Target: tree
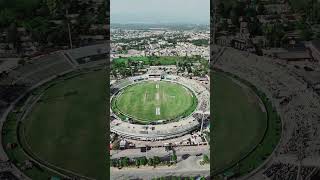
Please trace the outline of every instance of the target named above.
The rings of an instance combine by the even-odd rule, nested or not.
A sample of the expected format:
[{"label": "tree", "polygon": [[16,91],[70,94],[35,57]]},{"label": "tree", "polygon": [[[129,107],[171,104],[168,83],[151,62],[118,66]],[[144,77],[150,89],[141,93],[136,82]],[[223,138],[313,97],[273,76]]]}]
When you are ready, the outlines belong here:
[{"label": "tree", "polygon": [[127,167],[129,164],[129,158],[128,157],[125,157],[121,158],[121,163],[123,167]]},{"label": "tree", "polygon": [[297,23],[296,26],[300,31],[300,34],[302,38],[303,39],[308,41],[309,39],[310,41],[313,35],[313,33],[311,29],[305,21],[301,21]]},{"label": "tree", "polygon": [[7,32],[8,32],[7,40],[9,44],[10,43],[11,43],[15,45],[16,46],[18,38],[17,40],[17,28],[16,23],[11,23],[11,25],[9,27]]},{"label": "tree", "polygon": [[209,158],[205,153],[203,156],[203,162],[205,163],[209,163],[210,162]]},{"label": "tree", "polygon": [[249,28],[248,26],[250,34],[254,36],[261,35],[262,35],[262,30],[261,28],[262,26],[258,18],[255,17],[249,24]]},{"label": "tree", "polygon": [[300,33],[300,34],[302,38],[303,39],[308,41],[312,39],[313,33],[311,29],[309,28],[305,28],[307,29],[302,29]]},{"label": "tree", "polygon": [[20,59],[18,62],[19,65],[25,65],[26,61],[24,59]]},{"label": "tree", "polygon": [[218,10],[218,14],[219,14],[223,17],[225,17],[225,5],[223,3],[219,3],[217,9]]},{"label": "tree", "polygon": [[192,73],[192,69],[189,65],[187,69],[187,70],[189,74]]},{"label": "tree", "polygon": [[172,162],[176,162],[177,161],[177,157],[175,153],[172,155],[171,154],[171,158],[170,158]]},{"label": "tree", "polygon": [[116,159],[112,160],[112,166],[114,167],[118,167],[119,163],[118,165],[118,160],[114,160]]},{"label": "tree", "polygon": [[115,77],[117,77],[117,73],[116,69],[112,69],[112,75]]},{"label": "tree", "polygon": [[245,17],[251,18],[252,17],[256,17],[257,13],[255,9],[253,8],[247,8],[245,13],[247,13],[245,15],[247,16]]},{"label": "tree", "polygon": [[244,16],[245,15],[246,5],[244,2],[237,2],[232,8],[230,12],[230,16],[233,24],[237,26],[239,26],[239,18],[240,16]]},{"label": "tree", "polygon": [[270,44],[270,46],[277,47],[277,45],[281,44],[281,39],[282,41],[283,37],[285,34],[284,28],[282,23],[278,22],[277,23],[270,25],[272,24],[268,24],[264,26],[263,30],[264,34],[269,42]]},{"label": "tree", "polygon": [[46,0],[46,4],[49,10],[51,15],[56,15],[56,11],[58,6],[59,0]]},{"label": "tree", "polygon": [[229,25],[227,21],[228,20],[224,20],[221,24],[221,30],[226,31],[230,30],[229,29]]},{"label": "tree", "polygon": [[116,160],[119,161],[117,163],[119,168],[124,166],[123,165],[123,164],[121,159]]},{"label": "tree", "polygon": [[138,168],[140,165],[140,160],[138,159],[135,160],[135,164]]},{"label": "tree", "polygon": [[263,4],[259,4],[257,10],[257,14],[262,15],[264,14],[266,10]]},{"label": "tree", "polygon": [[157,165],[161,162],[160,157],[156,156],[155,155],[153,161],[154,159],[154,164]]},{"label": "tree", "polygon": [[149,158],[148,160],[148,164],[149,166],[153,166],[154,164],[154,162],[152,158]]},{"label": "tree", "polygon": [[49,20],[43,17],[36,17],[31,19],[27,21],[24,21],[23,23],[23,27],[24,27],[29,31],[30,31],[34,40],[39,42],[46,43],[47,39],[47,35],[49,32]]},{"label": "tree", "polygon": [[0,27],[5,27],[9,25],[10,23],[14,22],[16,15],[12,10],[8,9],[4,9],[0,10]]},{"label": "tree", "polygon": [[147,164],[147,160],[146,157],[143,157],[139,159],[141,165],[146,165]]}]

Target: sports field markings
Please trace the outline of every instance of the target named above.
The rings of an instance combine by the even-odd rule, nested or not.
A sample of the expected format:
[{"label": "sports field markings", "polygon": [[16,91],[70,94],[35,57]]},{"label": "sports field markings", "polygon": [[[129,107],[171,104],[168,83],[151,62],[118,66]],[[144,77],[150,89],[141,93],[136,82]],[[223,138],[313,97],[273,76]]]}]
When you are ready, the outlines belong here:
[{"label": "sports field markings", "polygon": [[[159,90],[157,90],[156,96],[156,100],[159,101],[160,99],[160,97]],[[156,115],[160,115],[160,107],[156,107]],[[159,88],[159,84],[156,84],[156,89],[160,89]]]},{"label": "sports field markings", "polygon": [[144,104],[146,102],[147,98],[147,92],[145,92],[144,95]]},{"label": "sports field markings", "polygon": [[[159,101],[160,99],[160,97],[159,90],[157,90],[156,96],[156,100]],[[160,89],[159,88],[159,84],[156,84],[156,89]]]},{"label": "sports field markings", "polygon": [[160,107],[157,107],[156,110],[156,115],[160,115]]}]

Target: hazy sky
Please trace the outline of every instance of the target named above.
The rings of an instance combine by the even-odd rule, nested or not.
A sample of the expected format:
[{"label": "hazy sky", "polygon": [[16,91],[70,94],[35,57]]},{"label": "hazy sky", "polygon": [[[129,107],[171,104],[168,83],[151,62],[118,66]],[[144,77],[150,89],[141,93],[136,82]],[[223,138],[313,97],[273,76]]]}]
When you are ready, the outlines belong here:
[{"label": "hazy sky", "polygon": [[186,23],[205,24],[209,24],[210,10],[210,0],[111,0],[111,23],[149,23],[153,24],[162,23]]}]

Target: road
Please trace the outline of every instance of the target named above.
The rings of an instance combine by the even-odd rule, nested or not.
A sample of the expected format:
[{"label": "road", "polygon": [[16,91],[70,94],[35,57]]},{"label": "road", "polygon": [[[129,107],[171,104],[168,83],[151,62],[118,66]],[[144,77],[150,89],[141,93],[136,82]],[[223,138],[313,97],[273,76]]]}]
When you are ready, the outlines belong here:
[{"label": "road", "polygon": [[[209,146],[190,146],[188,147],[176,147],[175,149],[177,157],[178,163],[174,166],[169,166],[171,167],[166,166],[153,168],[153,167],[128,168],[124,168],[120,170],[116,168],[111,168],[111,180],[115,179],[119,180],[138,179],[151,179],[155,177],[170,176],[208,176],[210,172],[210,168],[209,164],[205,165],[201,165],[198,163],[202,160],[203,156],[198,154],[205,154],[209,155]],[[112,158],[117,158],[126,156],[131,158],[145,156],[150,157],[157,156],[161,157],[170,155],[173,151],[167,151],[163,148],[153,148],[145,153],[140,152],[140,149],[132,149],[120,151],[111,151]],[[182,155],[186,154],[190,155],[189,157],[182,159]]]},{"label": "road", "polygon": [[[173,153],[171,152],[173,151],[165,151],[165,148],[163,147],[159,147],[161,148],[153,148],[145,153],[141,152],[140,149],[136,149],[116,150],[111,150],[110,154],[113,160],[115,158],[126,157],[124,156],[133,158],[136,157],[140,157],[144,156],[149,157],[157,156],[161,157],[166,156]],[[175,147],[176,155],[179,156],[186,154],[195,155],[201,153],[209,155],[210,153],[209,148],[206,144],[206,146],[187,146]]]}]

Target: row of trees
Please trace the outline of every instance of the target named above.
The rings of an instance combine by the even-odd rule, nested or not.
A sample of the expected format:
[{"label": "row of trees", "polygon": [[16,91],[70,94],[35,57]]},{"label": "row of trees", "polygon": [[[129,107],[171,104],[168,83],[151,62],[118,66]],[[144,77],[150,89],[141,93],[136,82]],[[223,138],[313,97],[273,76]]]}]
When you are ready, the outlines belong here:
[{"label": "row of trees", "polygon": [[[269,47],[284,47],[289,45],[289,40],[286,32],[299,30],[298,31],[300,34],[301,40],[310,40],[315,36],[310,25],[312,23],[320,23],[320,13],[314,10],[318,7],[320,8],[320,3],[313,0],[302,1],[298,0],[291,0],[290,3],[291,7],[297,12],[303,15],[303,19],[295,23],[288,22],[284,23],[279,21],[274,23],[266,24],[262,24],[256,16],[259,15],[266,14],[266,10],[263,4],[259,3],[259,1],[245,2],[229,2],[231,1],[221,2],[218,6],[218,13],[221,17],[226,18],[231,18],[232,24],[239,28],[240,25],[239,18],[242,17],[244,21],[248,22],[248,29],[252,37],[263,35],[266,39]],[[234,29],[229,29],[228,21],[223,21],[219,28],[221,30],[238,32],[238,28]],[[277,15],[280,20],[280,15]]]},{"label": "row of trees", "polygon": [[[24,27],[31,36],[32,40],[39,43],[43,47],[53,45],[62,46],[69,45],[69,29],[73,41],[76,43],[80,41],[78,35],[89,32],[90,24],[103,23],[106,17],[105,12],[106,8],[104,4],[98,7],[98,17],[89,10],[94,2],[81,2],[77,0],[45,0],[41,1],[39,0],[35,6],[34,4],[27,15],[25,11],[17,11],[16,8],[6,8],[0,10],[0,29],[4,28],[8,29],[9,38],[8,39],[8,43],[13,43],[16,47],[20,44],[17,32],[17,27]],[[67,15],[72,13],[77,13],[80,15],[75,19],[77,23],[71,23],[71,19]],[[50,22],[52,19],[61,21],[57,24],[55,24]]]},{"label": "row of trees", "polygon": [[[179,73],[185,72],[192,73],[196,76],[203,76],[209,72],[209,62],[203,59],[199,56],[187,57],[188,56],[182,57],[165,57],[153,56],[149,56],[147,57],[141,57],[141,60],[131,58],[127,58],[123,59],[121,58],[112,62],[111,70],[111,74],[115,77],[122,76],[120,77],[125,77],[132,76],[140,70],[147,66],[152,65],[150,66],[165,65],[176,65]],[[195,66],[194,63],[199,63],[199,65]]]},{"label": "row of trees", "polygon": [[[176,65],[177,65],[178,72],[184,72],[193,73],[193,75],[198,76],[203,76],[207,74],[209,70],[209,65],[208,61],[207,61],[203,59],[199,56],[195,56],[191,57],[185,57],[180,60],[182,61],[178,61]],[[198,63],[200,64],[196,66],[193,64]]]},{"label": "row of trees", "polygon": [[314,35],[314,34],[310,26],[303,20],[300,21],[293,24],[289,24],[285,26],[283,23],[277,22],[273,24],[266,24],[262,26],[264,35],[268,41],[269,42],[269,46],[274,47],[284,47],[289,45],[289,37],[288,37],[286,32],[296,30],[300,33],[300,36],[301,40],[304,40],[308,41],[312,39]]},{"label": "row of trees", "polygon": [[293,9],[295,12],[300,13],[304,15],[305,21],[311,24],[315,24],[320,23],[320,11],[319,13],[320,6],[320,2],[316,0],[303,0],[305,1],[299,0],[289,0],[290,5]]},{"label": "row of trees", "polygon": [[199,46],[208,46],[209,44],[209,40],[207,39],[195,39],[197,40],[193,40],[190,42],[194,45]]},{"label": "row of trees", "polygon": [[121,167],[126,167],[135,166],[139,168],[141,166],[153,166],[155,167],[162,164],[163,165],[170,165],[177,162],[177,156],[174,154],[170,156],[170,161],[166,161],[157,156],[152,157],[150,158],[142,157],[131,159],[127,157],[122,157],[119,159],[115,159],[111,160],[111,165],[114,167],[123,168]]}]

